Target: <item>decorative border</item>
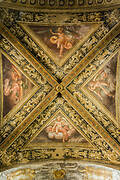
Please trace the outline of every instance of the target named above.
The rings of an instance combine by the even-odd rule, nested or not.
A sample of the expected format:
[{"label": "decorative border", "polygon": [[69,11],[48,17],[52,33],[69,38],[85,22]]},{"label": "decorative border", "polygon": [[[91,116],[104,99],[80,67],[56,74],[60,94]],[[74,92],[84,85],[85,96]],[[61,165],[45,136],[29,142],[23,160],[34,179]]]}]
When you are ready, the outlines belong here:
[{"label": "decorative border", "polygon": [[53,0],[28,0],[30,1],[24,0],[7,0],[7,2],[1,2],[0,5],[2,7],[6,7],[7,4],[7,7],[15,9],[29,10],[33,10],[34,7],[34,11],[39,11],[39,9],[44,10],[59,10],[67,9],[68,11],[72,10],[76,10],[74,9],[81,11],[79,10],[86,11],[95,11],[97,9],[101,10],[105,9],[118,8],[120,6],[120,2],[119,4],[118,0],[114,0],[114,3],[113,0],[79,0],[57,0],[59,1]]},{"label": "decorative border", "polygon": [[[119,19],[119,9],[112,10],[107,12],[108,11],[89,13],[81,13],[79,12],[78,14],[74,13],[66,13],[62,14],[58,13],[50,13],[52,12],[47,13],[43,13],[39,12],[39,13],[32,12],[28,12],[20,11],[22,12],[10,10],[4,11],[4,9],[1,9],[1,17],[3,17],[3,20],[2,20],[6,27],[8,27],[12,34],[18,38],[22,44],[24,46],[28,49],[31,54],[35,57],[37,61],[47,68],[50,72],[55,77],[61,80],[64,77],[75,67],[75,65],[79,63],[79,60],[83,60],[86,55],[86,53],[89,54],[89,51],[93,51],[91,53],[95,55],[94,48],[99,41],[102,40],[102,46],[106,45],[105,44],[105,39],[102,38],[118,23]],[[101,21],[105,22],[100,26],[100,27],[89,40],[85,42],[85,46],[83,43],[79,50],[75,52],[73,56],[66,62],[62,68],[62,72],[61,73],[61,68],[55,65],[53,61],[37,46],[35,42],[33,42],[29,36],[23,31],[17,22],[25,23],[36,22],[43,24],[50,24],[54,22],[56,24],[61,22],[62,24],[69,23],[77,24],[81,22],[95,22],[97,23]],[[112,33],[110,37],[114,36],[112,35]]]},{"label": "decorative border", "polygon": [[[83,77],[80,78],[82,79],[80,80],[85,81],[91,73],[91,72],[92,71],[88,71],[85,76],[85,68],[90,66],[90,65],[93,60],[98,61],[95,63],[95,68],[101,65],[101,63],[99,61],[103,62],[101,58],[105,57],[106,58],[118,48],[120,44],[119,41],[119,35],[120,23],[118,23],[102,40],[98,43],[94,49],[90,51],[90,53],[86,55],[80,63],[76,65],[68,75],[63,79],[62,84],[64,86],[68,86],[74,79],[75,78],[81,74],[82,74],[83,71]],[[94,66],[90,68],[93,69],[94,72]],[[115,43],[116,45],[116,46],[114,45]],[[98,50],[98,51],[96,50],[97,48]],[[102,54],[103,56],[103,57],[101,56]],[[118,45],[117,43],[118,40]],[[112,36],[112,40],[111,38]],[[83,83],[82,81],[81,83]]]},{"label": "decorative border", "polygon": [[[40,81],[38,85],[41,85],[41,76],[44,76],[46,81],[44,92],[39,89],[19,111],[11,118],[6,123],[1,130],[2,134],[0,137],[1,143],[0,160],[0,166],[8,166],[17,163],[23,163],[48,159],[61,159],[65,160],[70,159],[101,161],[111,162],[120,164],[120,145],[119,130],[104,113],[99,110],[94,104],[90,102],[88,98],[81,92],[80,97],[82,99],[75,99],[66,89],[66,88],[76,76],[84,70],[98,54],[101,55],[105,51],[105,56],[108,56],[114,52],[115,48],[118,48],[119,42],[117,46],[120,25],[119,22],[119,11],[118,9],[106,11],[85,13],[76,13],[76,8],[72,14],[69,9],[68,17],[66,13],[62,14],[62,18],[66,14],[67,18],[61,21],[63,24],[68,23],[78,24],[81,22],[98,22],[102,21],[103,24],[100,27],[89,40],[84,43],[81,47],[81,51],[76,51],[74,55],[65,64],[60,70],[65,72],[61,75],[56,75],[57,68],[51,61],[44,52],[42,52],[48,63],[50,62],[51,71],[49,72],[48,68],[44,68],[44,62],[41,60],[42,56],[37,56],[32,53],[33,48],[30,48],[31,44],[35,43],[27,36],[28,43],[21,37],[24,36],[24,32],[19,25],[19,23],[29,22],[30,23],[34,21],[36,22],[48,24],[54,21],[55,23],[59,22],[59,15],[58,11],[53,13],[50,10],[46,13],[39,10],[39,12],[18,11],[5,8],[6,9],[1,8],[0,10],[2,25],[1,23],[0,30],[2,34],[1,38],[3,43],[2,49],[6,50],[7,54],[13,57],[16,53],[24,55],[22,61],[26,60],[26,62],[31,64],[27,69],[28,75],[31,68],[40,73]],[[22,150],[36,131],[44,126],[44,124],[54,113],[54,112],[61,108],[76,126],[85,133],[88,138],[90,138],[91,142],[96,146],[97,150],[85,149],[78,149],[78,147],[67,147],[57,148],[53,147],[47,148],[34,149]],[[10,54],[9,49],[16,47],[17,50],[13,50]],[[61,76],[61,81],[57,82],[57,78]],[[68,62],[71,62],[69,67],[67,70]],[[89,104],[93,107],[88,109]],[[47,84],[49,84],[49,88],[47,88]],[[30,133],[27,132],[31,129]],[[54,72],[54,66],[56,69]],[[93,112],[95,109],[95,115]],[[91,46],[91,41],[93,42]]]},{"label": "decorative border", "polygon": [[[76,90],[77,92],[79,88],[80,91],[82,91],[86,88],[83,88],[89,80],[94,74],[94,73],[97,69],[98,72],[100,68],[104,66],[105,63],[109,61],[109,59],[119,51],[120,44],[119,40],[119,36],[118,36],[112,40],[97,56],[93,59],[92,60],[86,67],[86,68],[81,71],[80,72],[75,78],[73,78],[72,82],[65,88],[67,88],[69,92],[73,94]],[[112,118],[113,116],[111,118],[110,113],[107,113],[108,111],[106,113],[107,120],[109,116],[110,121],[113,120],[113,121],[117,126],[118,124],[118,122],[116,122],[115,118]],[[74,98],[77,98],[77,93],[76,91],[76,97]],[[104,64],[104,60],[105,58],[105,62]],[[95,104],[95,100],[94,103],[92,104]],[[79,83],[76,83],[77,82]],[[84,95],[84,92],[83,93]],[[92,99],[93,101],[93,98]],[[101,112],[101,109],[100,110]]]},{"label": "decorative border", "polygon": [[1,101],[0,106],[0,128],[1,126],[1,122],[3,115],[3,77],[2,66],[2,62],[1,58],[2,60],[1,49],[0,51],[0,103]]},{"label": "decorative border", "polygon": [[120,50],[118,56],[117,69],[117,75],[116,80],[117,78],[116,85],[116,101],[115,99],[116,103],[116,117],[118,124],[119,128],[120,126]]},{"label": "decorative border", "polygon": [[[94,159],[95,161],[97,153],[98,155],[101,160],[104,159],[112,161],[117,163],[118,162],[119,164],[119,157],[110,147],[98,134],[92,127],[90,127],[88,123],[79,115],[76,114],[78,114],[66,101],[64,102],[63,98],[57,98],[51,103],[49,105],[30,125],[29,127],[27,124],[27,127],[25,131],[18,137],[16,137],[15,141],[12,140],[12,143],[5,151],[6,156],[8,154],[10,160],[14,158],[20,158],[20,162],[23,158],[23,161],[35,160],[49,159],[56,159],[56,157],[64,159],[74,158],[83,159]],[[86,129],[85,132],[86,133],[88,137],[90,135],[87,133],[90,133],[92,137],[91,137],[93,142],[98,148],[98,150],[94,150],[92,151],[83,149],[79,149],[78,151],[78,147],[69,147],[71,148],[65,147],[57,148],[57,149],[54,147],[37,149],[35,150],[27,150],[21,151],[22,148],[23,150],[25,143],[26,145],[26,140],[29,140],[28,129],[32,127],[33,130],[35,130],[37,128],[39,129],[42,124],[44,124],[45,120],[46,119],[47,120],[51,113],[50,110],[52,107],[52,113],[54,109],[55,113],[56,111],[56,107],[55,109],[54,104],[56,104],[56,102],[60,102],[61,105],[57,106],[58,108],[64,104],[65,106],[65,110],[66,112],[70,110],[70,118],[75,121],[80,128],[85,129]],[[65,156],[65,152],[68,151],[69,151],[68,155],[66,154]],[[31,154],[32,156],[31,152],[35,153],[32,158]],[[73,118],[78,115],[77,119]],[[24,155],[25,151],[27,153],[24,157]],[[44,116],[46,118],[45,119],[41,118]],[[79,152],[83,153],[80,156]],[[34,136],[34,131],[32,131],[31,131],[33,134]],[[18,157],[19,152],[21,155]],[[63,153],[61,155],[61,149]],[[60,155],[56,155],[55,157],[55,153]],[[89,158],[88,153],[88,151],[90,156]],[[78,122],[78,120],[79,116],[80,118]],[[49,153],[51,154],[49,157]],[[30,153],[29,156],[28,153],[29,153]],[[52,154],[50,153],[53,152]],[[8,163],[9,165],[9,160]],[[36,159],[35,157],[36,155]]]}]

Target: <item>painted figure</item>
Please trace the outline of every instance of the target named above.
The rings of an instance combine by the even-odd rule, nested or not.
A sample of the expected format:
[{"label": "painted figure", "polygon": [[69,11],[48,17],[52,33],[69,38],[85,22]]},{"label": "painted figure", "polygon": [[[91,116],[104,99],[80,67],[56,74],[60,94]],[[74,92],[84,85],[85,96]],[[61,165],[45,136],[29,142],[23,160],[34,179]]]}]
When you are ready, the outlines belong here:
[{"label": "painted figure", "polygon": [[22,88],[22,77],[20,72],[16,70],[18,69],[14,68],[16,67],[12,65],[12,66],[11,70],[7,73],[9,73],[9,77],[7,77],[4,81],[4,94],[5,96],[9,96],[9,100],[11,101],[13,106],[17,104],[21,99],[23,95]]},{"label": "painted figure", "polygon": [[98,75],[97,74],[89,84],[88,86],[90,90],[97,94],[101,99],[102,101],[103,97],[101,96],[106,95],[110,97],[114,98],[114,94],[112,93],[115,89],[115,85],[113,80],[111,76],[110,78],[109,72],[106,72],[105,70],[101,70],[103,71],[100,71]]},{"label": "painted figure", "polygon": [[63,142],[64,142],[68,141],[69,137],[75,132],[75,129],[70,127],[65,121],[63,121],[61,116],[58,116],[53,125],[51,125],[46,128],[46,132],[48,133],[48,137],[51,139],[57,139],[61,140],[61,138]]},{"label": "painted figure", "polygon": [[10,112],[16,104],[17,105],[26,95],[30,95],[27,93],[32,89],[34,85],[26,78],[22,72],[18,70],[16,66],[15,66],[3,55],[2,56],[3,77],[3,116],[4,116]]},{"label": "painted figure", "polygon": [[50,31],[53,35],[54,35],[56,36],[52,36],[50,39],[50,41],[52,44],[56,44],[58,49],[60,49],[59,56],[61,57],[63,53],[64,48],[67,49],[67,50],[72,48],[72,38],[64,34],[66,33],[63,32],[63,28],[59,27],[58,28],[56,33],[54,33],[51,28]]}]

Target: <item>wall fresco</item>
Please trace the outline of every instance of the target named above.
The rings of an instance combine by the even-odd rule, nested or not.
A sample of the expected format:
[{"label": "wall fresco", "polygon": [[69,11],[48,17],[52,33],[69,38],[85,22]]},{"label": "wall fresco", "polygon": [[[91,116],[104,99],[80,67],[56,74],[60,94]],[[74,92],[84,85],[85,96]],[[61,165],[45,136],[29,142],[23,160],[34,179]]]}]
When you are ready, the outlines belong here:
[{"label": "wall fresco", "polygon": [[2,54],[2,58],[3,74],[3,116],[4,116],[16,105],[25,97],[34,86],[17,68],[3,55]]}]

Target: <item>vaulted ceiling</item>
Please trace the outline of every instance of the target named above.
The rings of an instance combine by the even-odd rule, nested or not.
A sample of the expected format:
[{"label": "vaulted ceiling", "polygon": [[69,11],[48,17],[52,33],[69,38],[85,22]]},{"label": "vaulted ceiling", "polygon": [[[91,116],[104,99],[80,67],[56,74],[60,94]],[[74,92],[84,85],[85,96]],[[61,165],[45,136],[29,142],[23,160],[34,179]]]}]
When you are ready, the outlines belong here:
[{"label": "vaulted ceiling", "polygon": [[94,1],[88,0],[84,2],[84,0],[75,1],[71,0],[61,1],[63,0],[56,1],[52,0],[47,1],[41,0],[37,1],[33,0],[28,1],[24,0],[7,0],[0,3],[0,78],[1,84],[0,89],[1,105],[0,103],[1,119],[0,150],[0,165],[2,169],[10,167],[21,163],[36,162],[42,160],[67,160],[69,159],[90,161],[116,165],[120,164],[120,68],[120,55],[119,51],[120,43],[120,24],[119,20],[120,16],[120,3],[118,0],[114,1],[108,0],[103,1],[101,0]]}]

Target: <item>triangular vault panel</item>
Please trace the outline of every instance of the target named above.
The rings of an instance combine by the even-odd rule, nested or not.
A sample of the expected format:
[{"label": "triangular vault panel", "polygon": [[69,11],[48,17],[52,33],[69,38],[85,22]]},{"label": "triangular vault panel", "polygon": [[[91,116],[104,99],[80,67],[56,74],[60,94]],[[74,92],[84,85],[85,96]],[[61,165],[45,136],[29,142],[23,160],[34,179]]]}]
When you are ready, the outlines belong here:
[{"label": "triangular vault panel", "polygon": [[65,143],[65,145],[72,146],[74,142],[77,146],[84,147],[94,147],[87,141],[89,141],[87,138],[82,135],[80,131],[76,129],[76,128],[70,121],[64,113],[60,110],[52,117],[42,129],[43,130],[38,130],[40,131],[33,137],[31,141],[26,147],[33,147],[50,146],[58,146]]},{"label": "triangular vault panel", "polygon": [[105,64],[97,73],[93,76],[85,86],[85,90],[86,88],[87,90],[92,95],[88,96],[93,98],[91,99],[95,98],[94,99],[97,104],[98,101],[102,108],[103,107],[102,109],[106,110],[106,113],[108,113],[112,115],[113,117],[117,119],[117,111],[116,106],[118,99],[118,91],[117,82],[119,82],[118,78],[119,78],[118,72],[119,74],[118,65],[118,53],[117,53],[106,63]]},{"label": "triangular vault panel", "polygon": [[94,23],[82,23],[79,25],[71,25],[73,26],[67,25],[60,25],[56,26],[52,25],[43,25],[28,23],[30,24],[21,24],[22,26],[28,33],[37,43],[48,55],[57,65],[62,66],[66,61],[80,46],[92,33],[96,31],[100,24]]},{"label": "triangular vault panel", "polygon": [[18,69],[5,55],[1,54],[2,64],[2,73],[1,79],[3,83],[3,86],[1,92],[2,97],[2,101],[3,103],[1,105],[2,116],[5,117],[11,110],[19,108],[18,107],[18,106],[24,99],[29,98],[29,97],[31,94],[31,92],[34,88],[35,87],[31,81],[20,71]]}]

